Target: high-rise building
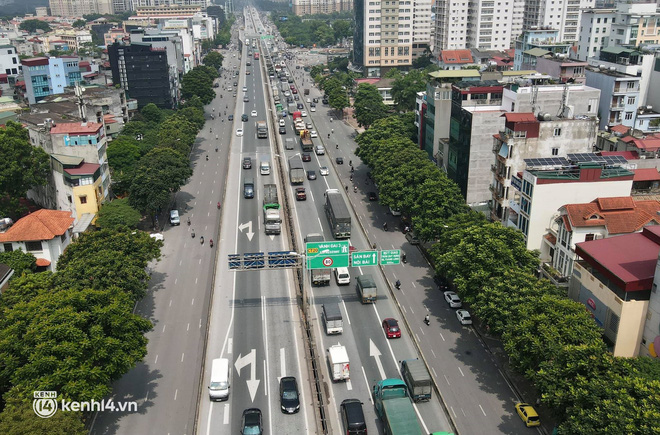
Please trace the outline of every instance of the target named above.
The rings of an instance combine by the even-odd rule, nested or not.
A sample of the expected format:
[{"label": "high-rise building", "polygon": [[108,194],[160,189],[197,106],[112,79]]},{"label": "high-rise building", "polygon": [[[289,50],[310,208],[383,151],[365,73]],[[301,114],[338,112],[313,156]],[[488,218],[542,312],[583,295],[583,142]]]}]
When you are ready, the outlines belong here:
[{"label": "high-rise building", "polygon": [[199,6],[205,9],[212,3],[208,0],[130,0],[130,10],[135,10],[139,7],[158,6],[162,7],[165,6]]},{"label": "high-rise building", "polygon": [[524,13],[523,30],[529,30],[541,28],[558,30],[558,42],[573,42],[578,40],[578,31],[580,23],[580,15],[582,9],[591,8],[595,7],[595,0],[571,0],[551,2],[544,0],[525,0]]},{"label": "high-rise building", "polygon": [[357,0],[355,4],[356,18],[355,26],[353,67],[362,71],[367,77],[380,77],[392,68],[403,67],[412,66],[413,26],[413,2],[409,0],[382,2],[373,2],[362,0]]},{"label": "high-rise building", "polygon": [[476,48],[483,50],[505,50],[510,48],[512,40],[516,38],[522,29],[522,15],[524,0],[516,0],[512,2],[496,2],[492,0],[476,0],[472,2],[458,2],[454,0],[440,0],[436,3],[434,51]]},{"label": "high-rise building", "polygon": [[413,60],[418,57],[423,55],[426,50],[430,47],[433,28],[432,16],[431,12],[432,6],[432,0],[413,0],[413,41],[412,52]]},{"label": "high-rise building", "polygon": [[300,16],[318,14],[330,14],[334,12],[351,11],[353,10],[353,0],[293,0],[292,5],[293,13]]},{"label": "high-rise building", "polygon": [[71,17],[80,17],[89,14],[109,14],[113,13],[113,0],[49,0],[49,5],[52,16]]},{"label": "high-rise building", "polygon": [[140,108],[151,103],[163,108],[172,108],[176,103],[177,90],[175,84],[177,78],[172,76],[172,72],[168,62],[167,52],[165,48],[157,49],[146,43],[133,43],[129,45],[123,45],[116,42],[108,47],[108,53],[112,71],[113,83],[118,84],[125,90],[128,98],[136,99]]}]

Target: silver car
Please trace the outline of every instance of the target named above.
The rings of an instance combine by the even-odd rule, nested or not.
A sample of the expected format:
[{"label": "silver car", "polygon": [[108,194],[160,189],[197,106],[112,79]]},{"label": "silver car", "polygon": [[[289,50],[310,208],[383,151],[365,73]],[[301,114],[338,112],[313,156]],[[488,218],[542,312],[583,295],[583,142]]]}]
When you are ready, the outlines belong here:
[{"label": "silver car", "polygon": [[451,291],[445,291],[444,294],[444,298],[451,308],[458,308],[462,307],[462,302],[459,297],[455,292]]},{"label": "silver car", "polygon": [[325,154],[325,150],[323,146],[324,145],[316,145],[315,149],[315,153],[318,155],[323,155]]}]

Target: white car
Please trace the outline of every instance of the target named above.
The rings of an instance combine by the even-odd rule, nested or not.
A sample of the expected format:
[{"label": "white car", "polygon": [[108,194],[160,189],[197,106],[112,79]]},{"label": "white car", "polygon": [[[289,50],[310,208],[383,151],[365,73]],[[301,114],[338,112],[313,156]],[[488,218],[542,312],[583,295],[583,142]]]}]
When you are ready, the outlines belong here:
[{"label": "white car", "polygon": [[307,115],[307,112],[304,110],[301,111],[301,116],[303,117],[307,117],[308,113]]},{"label": "white car", "polygon": [[459,308],[463,305],[459,297],[455,292],[451,291],[445,291],[444,294],[444,298],[451,308]]},{"label": "white car", "polygon": [[468,311],[463,309],[460,309],[456,311],[456,315],[459,321],[462,325],[470,325],[472,324],[472,320],[470,315]]},{"label": "white car", "polygon": [[246,86],[243,86],[242,90],[243,92],[247,92],[248,90]]},{"label": "white car", "polygon": [[236,131],[236,135],[239,137],[242,137],[243,135],[243,130],[242,128],[238,128]]},{"label": "white car", "polygon": [[325,150],[323,146],[324,145],[316,145],[315,149],[315,153],[318,155],[323,155],[325,154]]},{"label": "white car", "polygon": [[306,101],[307,103],[311,103],[311,99],[309,98],[307,98]]},{"label": "white car", "polygon": [[280,119],[279,122],[279,126],[281,127],[285,127],[286,125],[285,121],[284,119]]},{"label": "white car", "polygon": [[258,115],[257,111],[256,110],[252,110],[254,111],[251,111],[251,116],[253,117],[257,117]]},{"label": "white car", "polygon": [[329,171],[328,167],[324,166],[323,166],[319,168],[320,173],[322,176],[326,176],[329,175]]},{"label": "white car", "polygon": [[312,130],[310,134],[311,134],[311,138],[317,138],[318,136],[317,132],[314,130]]},{"label": "white car", "polygon": [[227,89],[227,91],[231,92],[233,89],[233,87],[232,86],[228,86]]},{"label": "white car", "polygon": [[316,111],[316,107],[312,106],[310,109],[311,112],[315,112]]}]

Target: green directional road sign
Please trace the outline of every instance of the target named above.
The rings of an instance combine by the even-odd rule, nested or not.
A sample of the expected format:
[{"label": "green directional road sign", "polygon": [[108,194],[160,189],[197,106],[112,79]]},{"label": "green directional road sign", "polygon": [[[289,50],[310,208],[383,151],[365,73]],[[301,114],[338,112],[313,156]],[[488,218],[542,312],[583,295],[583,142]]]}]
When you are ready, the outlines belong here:
[{"label": "green directional road sign", "polygon": [[361,252],[355,252],[351,253],[351,263],[353,267],[364,266],[377,266],[378,262],[378,251],[363,251]]},{"label": "green directional road sign", "polygon": [[349,241],[328,241],[326,242],[312,242],[306,243],[307,269],[320,269],[342,267],[349,267]]},{"label": "green directional road sign", "polygon": [[380,250],[380,265],[396,265],[400,264],[400,250]]}]

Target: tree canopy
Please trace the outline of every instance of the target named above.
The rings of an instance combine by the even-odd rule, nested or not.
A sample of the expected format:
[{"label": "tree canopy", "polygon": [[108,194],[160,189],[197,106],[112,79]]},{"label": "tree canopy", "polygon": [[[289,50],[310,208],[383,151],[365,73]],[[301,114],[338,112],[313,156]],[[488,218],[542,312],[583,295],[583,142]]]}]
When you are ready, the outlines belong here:
[{"label": "tree canopy", "polygon": [[222,66],[223,60],[223,56],[219,53],[215,51],[211,51],[205,56],[203,61],[204,65],[206,65],[215,68],[216,70]]},{"label": "tree canopy", "polygon": [[0,181],[0,216],[9,216],[13,218],[19,218],[22,210],[19,204],[19,200],[25,197],[30,188],[46,185],[50,174],[50,157],[42,148],[33,146],[29,141],[28,132],[21,124],[13,121],[8,121],[4,128],[0,130]]},{"label": "tree canopy", "polygon": [[353,106],[356,110],[354,115],[359,125],[363,127],[368,127],[373,124],[376,120],[383,118],[387,115],[387,109],[377,88],[370,84],[364,83],[359,85],[355,96]]},{"label": "tree canopy", "polygon": [[51,27],[44,21],[36,19],[31,19],[23,21],[19,26],[19,29],[31,33],[36,33],[37,30],[41,30],[45,32],[51,31]]},{"label": "tree canopy", "polygon": [[411,69],[407,74],[396,77],[391,90],[392,97],[394,100],[396,109],[400,111],[414,111],[416,98],[418,93],[426,90],[427,76],[422,71],[415,69]]},{"label": "tree canopy", "polygon": [[278,18],[272,19],[282,37],[287,44],[298,46],[310,47],[314,46],[325,47],[337,44],[344,38],[351,37],[353,32],[352,27],[352,21],[348,19],[341,19],[337,16],[312,16],[302,17],[289,13],[286,20],[283,21]]}]

